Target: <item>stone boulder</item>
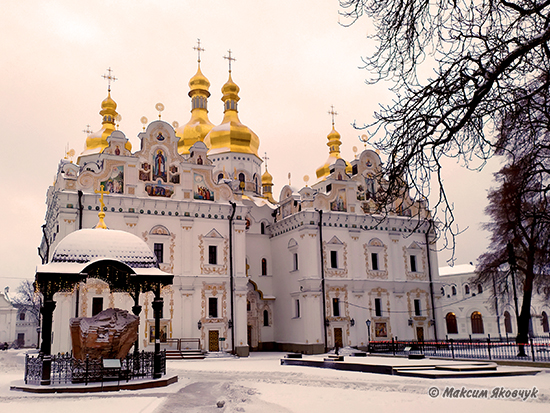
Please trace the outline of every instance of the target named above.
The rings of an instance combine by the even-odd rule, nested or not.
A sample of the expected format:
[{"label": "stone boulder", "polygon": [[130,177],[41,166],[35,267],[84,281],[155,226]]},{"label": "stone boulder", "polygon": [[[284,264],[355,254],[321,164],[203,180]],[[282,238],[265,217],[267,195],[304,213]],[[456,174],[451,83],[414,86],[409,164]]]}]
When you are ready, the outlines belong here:
[{"label": "stone boulder", "polygon": [[132,314],[125,310],[111,308],[105,310],[90,318],[81,317],[70,319],[70,327],[73,351],[73,356],[78,359],[85,359],[87,354],[91,358],[97,359],[101,358],[112,359],[120,359],[125,357],[136,340],[138,335],[139,317]]}]

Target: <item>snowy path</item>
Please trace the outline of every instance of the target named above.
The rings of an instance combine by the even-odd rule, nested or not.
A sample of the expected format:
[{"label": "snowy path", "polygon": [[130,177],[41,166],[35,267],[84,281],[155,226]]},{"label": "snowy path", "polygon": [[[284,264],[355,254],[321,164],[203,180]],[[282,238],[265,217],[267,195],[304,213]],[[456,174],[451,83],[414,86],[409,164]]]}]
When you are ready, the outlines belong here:
[{"label": "snowy path", "polygon": [[[359,412],[379,409],[384,412],[421,411],[425,413],[447,413],[471,411],[499,412],[515,412],[526,409],[531,413],[550,411],[550,370],[534,376],[433,380],[292,366],[281,366],[279,361],[283,353],[254,353],[251,357],[244,359],[223,358],[192,361],[168,361],[169,374],[178,374],[179,382],[165,388],[102,394],[87,394],[39,395],[9,391],[9,382],[22,379],[22,356],[0,352],[0,410],[21,413],[31,412],[60,413],[116,412],[120,413],[225,412],[272,413],[333,412]],[[531,389],[536,386],[538,392],[536,400],[531,398],[524,402],[517,399],[456,399],[442,396],[445,389],[451,387],[457,391],[461,389],[487,389],[490,397],[494,388],[517,389]],[[428,396],[428,390],[435,386],[441,394],[435,398]],[[216,407],[217,402],[224,402],[223,407]]]}]

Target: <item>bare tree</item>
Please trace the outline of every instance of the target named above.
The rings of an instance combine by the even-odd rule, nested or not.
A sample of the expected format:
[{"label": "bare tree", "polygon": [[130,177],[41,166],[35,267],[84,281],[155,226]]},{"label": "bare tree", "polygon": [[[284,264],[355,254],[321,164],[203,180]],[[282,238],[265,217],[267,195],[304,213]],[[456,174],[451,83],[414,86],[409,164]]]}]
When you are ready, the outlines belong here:
[{"label": "bare tree", "polygon": [[[434,0],[340,0],[343,15],[349,18],[348,24],[352,24],[363,15],[373,20],[378,47],[372,56],[364,58],[364,66],[373,76],[366,82],[392,81],[395,97],[393,103],[379,109],[372,124],[361,126],[380,136],[377,146],[388,156],[384,174],[387,178],[390,197],[399,192],[396,187],[403,178],[410,187],[413,195],[430,196],[430,184],[437,184],[437,201],[432,210],[442,207],[445,216],[441,220],[446,234],[453,238],[456,233],[451,203],[447,198],[441,177],[441,160],[446,157],[456,158],[472,169],[481,169],[495,152],[514,149],[501,140],[512,120],[521,123],[514,132],[523,146],[535,147],[548,130],[548,122],[529,123],[529,110],[517,111],[519,105],[540,105],[548,96],[550,72],[550,0]],[[424,79],[419,69],[427,66],[434,71],[431,77]],[[525,129],[536,129],[537,133],[531,133],[532,140],[522,140]]]},{"label": "bare tree", "polygon": [[31,280],[26,279],[21,282],[17,288],[17,294],[12,300],[13,304],[17,307],[24,309],[28,314],[32,315],[33,318],[38,321],[40,318],[41,296],[35,289],[34,284]]},{"label": "bare tree", "polygon": [[534,170],[538,168],[539,153],[548,151],[541,149],[525,154],[519,160],[516,154],[512,163],[502,168],[495,176],[500,186],[491,190],[488,196],[490,202],[486,212],[492,220],[484,226],[492,233],[489,251],[480,256],[477,269],[479,281],[490,284],[496,276],[500,284],[508,284],[502,277],[508,275],[501,270],[504,266],[517,273],[519,282],[523,282],[523,300],[518,320],[518,343],[527,343],[531,313],[531,300],[534,287],[547,285],[550,253],[550,222],[548,214],[548,197],[542,188],[545,184]]}]

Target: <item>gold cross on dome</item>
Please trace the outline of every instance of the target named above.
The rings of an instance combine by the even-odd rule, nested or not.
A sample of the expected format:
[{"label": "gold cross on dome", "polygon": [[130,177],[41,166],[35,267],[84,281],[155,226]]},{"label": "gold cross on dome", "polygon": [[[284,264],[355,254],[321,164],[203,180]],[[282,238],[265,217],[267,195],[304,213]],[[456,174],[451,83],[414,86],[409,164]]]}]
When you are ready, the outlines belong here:
[{"label": "gold cross on dome", "polygon": [[90,128],[90,125],[86,125],[86,129],[81,132],[83,132],[87,134],[88,136],[93,132]]},{"label": "gold cross on dome", "polygon": [[265,167],[267,171],[267,162],[270,158],[267,157],[267,153],[265,152],[264,151],[264,155],[263,159],[265,163]]},{"label": "gold cross on dome", "polygon": [[111,82],[116,82],[114,81],[119,80],[112,74],[112,70],[110,67],[107,69],[108,75],[102,75],[102,77],[108,81],[108,92],[112,91],[111,90]]},{"label": "gold cross on dome", "polygon": [[228,56],[224,56],[223,58],[228,60],[229,62],[229,73],[231,73],[231,63],[232,61],[236,61],[236,59],[231,56],[231,49],[229,49],[228,52]]},{"label": "gold cross on dome", "polygon": [[202,62],[201,61],[200,56],[201,51],[205,51],[205,49],[201,47],[200,39],[197,39],[197,46],[192,48],[198,52],[198,63]]},{"label": "gold cross on dome", "polygon": [[94,192],[97,194],[101,194],[100,198],[101,210],[103,211],[105,207],[103,194],[110,194],[110,192],[108,191],[104,191],[104,185],[100,185],[100,189],[99,191],[95,190]]},{"label": "gold cross on dome", "polygon": [[331,110],[327,113],[330,114],[332,117],[332,126],[334,126],[335,122],[335,116],[339,114],[334,110],[334,106],[332,104],[331,106]]}]

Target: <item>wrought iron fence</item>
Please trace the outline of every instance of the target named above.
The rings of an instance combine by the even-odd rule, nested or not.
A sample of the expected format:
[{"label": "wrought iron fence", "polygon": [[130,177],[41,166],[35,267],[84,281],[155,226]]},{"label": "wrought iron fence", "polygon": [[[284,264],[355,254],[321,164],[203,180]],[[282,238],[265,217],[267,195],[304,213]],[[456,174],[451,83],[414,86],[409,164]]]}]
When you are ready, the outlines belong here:
[{"label": "wrought iron fence", "polygon": [[[83,360],[74,358],[71,353],[51,355],[51,374],[50,378],[51,384],[84,383],[98,382],[123,379],[127,381],[144,378],[152,378],[154,373],[154,352],[148,352],[142,351],[135,356],[134,354],[128,354],[126,358],[121,359],[121,367],[115,371],[104,368],[102,359],[92,359],[88,357]],[[37,385],[41,383],[44,356],[42,354],[32,357],[27,354],[25,361],[25,383]],[[166,375],[166,355],[165,351],[161,351],[160,356],[160,372]]]},{"label": "wrought iron fence", "polygon": [[370,341],[368,350],[372,353],[388,353],[404,355],[411,354],[421,354],[428,356],[457,359],[513,360],[540,362],[550,362],[550,341],[542,340],[536,341],[531,338],[528,343],[516,343],[501,341],[492,341],[490,338],[484,341],[455,341],[451,339],[444,341],[433,342],[431,341],[399,341],[395,340],[387,341]]}]

